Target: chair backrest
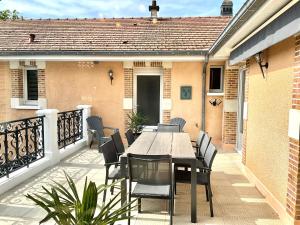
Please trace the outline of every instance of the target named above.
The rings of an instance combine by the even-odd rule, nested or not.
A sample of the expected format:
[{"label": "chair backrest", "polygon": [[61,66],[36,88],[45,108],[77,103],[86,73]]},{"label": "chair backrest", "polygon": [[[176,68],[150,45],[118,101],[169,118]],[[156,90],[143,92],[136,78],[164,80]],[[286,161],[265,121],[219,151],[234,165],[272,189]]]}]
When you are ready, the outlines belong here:
[{"label": "chair backrest", "polygon": [[177,124],[158,124],[158,128],[157,131],[160,132],[180,132],[180,126]]},{"label": "chair backrest", "polygon": [[141,184],[156,185],[171,185],[172,181],[172,159],[170,155],[138,155],[129,153],[127,156],[128,160],[128,165],[129,179],[130,183],[133,182],[137,182]]},{"label": "chair backrest", "polygon": [[211,141],[211,137],[209,137],[209,136],[206,132],[203,138],[202,143],[201,143],[199,151],[200,155],[200,156],[205,157],[207,149]]},{"label": "chair backrest", "polygon": [[88,117],[86,120],[89,128],[93,130],[96,130],[98,136],[99,134],[99,137],[104,137],[103,124],[102,118],[98,116],[90,116],[92,117]]},{"label": "chair backrest", "polygon": [[206,131],[201,130],[200,131],[196,140],[196,142],[197,146],[201,146],[202,144],[202,142],[206,133],[204,132]]},{"label": "chair backrest", "polygon": [[125,152],[125,148],[121,137],[119,131],[118,131],[112,135],[111,136],[112,139],[118,154],[123,154]]},{"label": "chair backrest", "polygon": [[135,138],[133,134],[133,131],[130,129],[126,131],[125,135],[129,146],[133,144],[135,140]]},{"label": "chair backrest", "polygon": [[184,127],[186,123],[186,122],[183,118],[175,117],[177,118],[173,118],[170,120],[170,124],[177,125],[179,125],[180,129],[180,132],[182,132]]},{"label": "chair backrest", "polygon": [[106,164],[118,162],[118,157],[116,149],[114,144],[112,140],[109,141],[100,146],[100,150],[101,150],[103,154],[104,160]]},{"label": "chair backrest", "polygon": [[213,161],[217,153],[216,147],[211,143],[210,143],[207,149],[206,153],[204,157],[204,162],[206,166],[210,169],[212,168]]}]

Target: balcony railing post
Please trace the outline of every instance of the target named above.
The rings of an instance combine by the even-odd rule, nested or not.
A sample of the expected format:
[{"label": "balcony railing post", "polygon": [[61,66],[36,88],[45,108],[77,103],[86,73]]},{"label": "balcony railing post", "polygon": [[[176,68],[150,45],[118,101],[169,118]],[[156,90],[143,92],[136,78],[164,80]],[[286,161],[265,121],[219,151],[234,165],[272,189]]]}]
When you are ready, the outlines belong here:
[{"label": "balcony railing post", "polygon": [[88,131],[87,133],[88,126],[86,120],[91,114],[91,110],[92,106],[90,105],[79,105],[75,108],[79,109],[83,109],[82,114],[82,122],[83,136],[83,140],[84,140],[88,142]]},{"label": "balcony railing post", "polygon": [[44,121],[44,137],[45,153],[45,157],[49,159],[50,159],[52,165],[59,163],[60,159],[60,154],[58,146],[58,138],[57,134],[58,134],[57,122],[57,118],[58,110],[56,109],[46,109],[44,110],[39,110],[36,112],[38,116],[45,116]]}]

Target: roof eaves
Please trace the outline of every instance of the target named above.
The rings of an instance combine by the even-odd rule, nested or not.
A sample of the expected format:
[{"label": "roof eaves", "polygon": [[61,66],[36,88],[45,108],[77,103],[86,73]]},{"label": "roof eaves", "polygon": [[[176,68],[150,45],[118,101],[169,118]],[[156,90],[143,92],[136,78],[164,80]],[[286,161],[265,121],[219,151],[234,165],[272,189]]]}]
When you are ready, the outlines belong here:
[{"label": "roof eaves", "polygon": [[62,51],[56,50],[58,51],[2,51],[0,52],[0,56],[42,56],[40,55],[47,56],[106,56],[110,57],[115,56],[203,56],[207,54],[209,50],[191,51],[182,51],[178,50],[174,51]]},{"label": "roof eaves", "polygon": [[263,0],[247,0],[242,7],[238,12],[232,19],[228,25],[226,26],[224,30],[217,39],[213,45],[209,50],[209,54],[215,54],[223,45],[225,43],[236,33],[239,29],[254,13],[256,11],[267,1]]}]

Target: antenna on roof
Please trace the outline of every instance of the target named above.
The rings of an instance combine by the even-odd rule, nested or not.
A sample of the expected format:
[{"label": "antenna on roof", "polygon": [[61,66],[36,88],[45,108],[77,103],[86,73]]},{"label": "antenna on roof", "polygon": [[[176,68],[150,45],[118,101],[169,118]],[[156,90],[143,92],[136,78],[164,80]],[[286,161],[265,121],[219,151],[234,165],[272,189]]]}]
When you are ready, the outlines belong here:
[{"label": "antenna on roof", "polygon": [[152,5],[149,6],[149,10],[151,13],[151,17],[153,18],[157,18],[159,10],[160,9],[158,5],[157,4],[156,0],[152,0]]}]

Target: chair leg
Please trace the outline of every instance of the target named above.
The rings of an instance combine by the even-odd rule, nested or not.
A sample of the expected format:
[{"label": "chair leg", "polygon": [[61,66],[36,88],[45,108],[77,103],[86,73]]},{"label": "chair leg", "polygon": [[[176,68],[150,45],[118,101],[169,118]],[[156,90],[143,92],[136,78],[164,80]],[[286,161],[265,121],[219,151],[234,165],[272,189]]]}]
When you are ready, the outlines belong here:
[{"label": "chair leg", "polygon": [[[103,195],[103,203],[105,203],[106,198],[106,194],[107,190],[105,188]],[[105,185],[107,185],[108,181],[108,175],[106,175],[105,180]]]},{"label": "chair leg", "polygon": [[[114,193],[114,186],[111,186],[111,190],[110,191],[112,196]],[[115,181],[115,179],[113,179],[112,182],[113,184]]]},{"label": "chair leg", "polygon": [[210,183],[208,186],[209,197],[210,211],[211,217],[214,217],[213,206],[212,197],[212,193]]},{"label": "chair leg", "polygon": [[170,225],[174,224],[173,223],[173,201],[172,197],[169,201],[169,207],[170,221]]},{"label": "chair leg", "polygon": [[208,203],[209,200],[208,189],[207,185],[205,185],[206,196],[206,200]]},{"label": "chair leg", "polygon": [[[177,191],[176,178],[174,174],[173,179],[174,191],[174,195],[178,194],[177,193]],[[176,169],[177,169],[175,166],[174,172],[176,175]]]},{"label": "chair leg", "polygon": [[[131,211],[130,209],[128,212],[128,225],[130,225]],[[129,194],[129,202],[131,202],[131,194]]]},{"label": "chair leg", "polygon": [[138,198],[138,213],[141,213],[141,207],[142,201],[141,203],[141,198]]}]

